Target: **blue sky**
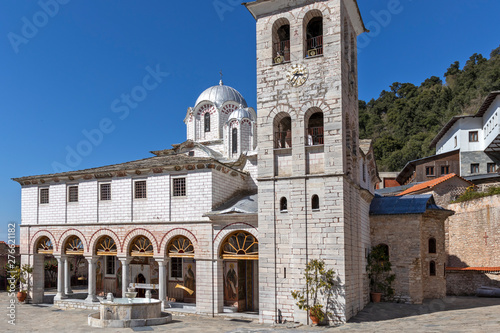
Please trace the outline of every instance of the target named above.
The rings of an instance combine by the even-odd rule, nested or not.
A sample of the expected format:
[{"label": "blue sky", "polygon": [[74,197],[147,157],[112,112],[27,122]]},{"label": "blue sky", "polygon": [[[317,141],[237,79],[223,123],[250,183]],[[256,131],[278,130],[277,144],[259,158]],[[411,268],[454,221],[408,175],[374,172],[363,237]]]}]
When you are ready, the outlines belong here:
[{"label": "blue sky", "polygon": [[[256,107],[255,21],[238,0],[194,0],[176,1],[154,0],[44,0],[38,1],[16,0],[1,0],[0,5],[0,107],[2,118],[0,125],[0,149],[2,156],[0,167],[0,240],[7,239],[7,222],[21,222],[20,186],[9,178],[94,167],[148,157],[149,151],[168,148],[185,140],[184,116],[203,90],[218,83],[220,69],[224,74],[224,82],[240,91],[250,106]],[[451,63],[457,60],[463,64],[475,52],[488,56],[491,50],[499,46],[500,27],[497,16],[500,11],[500,2],[496,0],[358,0],[366,26],[373,31],[359,38],[359,80],[360,98],[366,100],[377,97],[381,91],[396,81],[418,84],[431,75],[442,76]],[[140,98],[138,104],[126,100],[131,93]]]}]

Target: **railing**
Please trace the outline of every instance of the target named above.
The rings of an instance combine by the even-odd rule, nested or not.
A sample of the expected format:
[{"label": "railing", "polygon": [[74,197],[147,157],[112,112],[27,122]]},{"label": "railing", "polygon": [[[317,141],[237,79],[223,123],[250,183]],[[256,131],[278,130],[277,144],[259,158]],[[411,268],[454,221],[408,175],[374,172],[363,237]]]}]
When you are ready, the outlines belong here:
[{"label": "railing", "polygon": [[291,132],[290,130],[286,131],[275,132],[275,148],[288,148],[292,147],[292,143]]},{"label": "railing", "polygon": [[273,63],[277,64],[290,61],[290,40],[286,40],[288,41],[282,41],[274,43],[274,47],[273,48],[274,52],[273,57]]},{"label": "railing", "polygon": [[306,57],[310,57],[319,55],[323,55],[323,36],[319,36],[309,39],[307,39],[307,52]]},{"label": "railing", "polygon": [[324,143],[324,127],[310,127],[312,128],[308,128],[307,132],[308,134],[307,141],[307,145],[310,146],[319,145],[323,145]]}]

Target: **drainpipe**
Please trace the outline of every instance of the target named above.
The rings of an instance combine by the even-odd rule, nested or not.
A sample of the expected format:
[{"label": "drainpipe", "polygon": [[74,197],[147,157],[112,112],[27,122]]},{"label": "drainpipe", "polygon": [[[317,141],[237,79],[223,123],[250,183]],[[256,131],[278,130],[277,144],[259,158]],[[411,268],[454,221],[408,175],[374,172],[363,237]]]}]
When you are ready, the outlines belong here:
[{"label": "drainpipe", "polygon": [[214,245],[214,238],[213,240],[214,235],[213,224],[212,227],[212,231],[211,229],[212,235],[211,234],[212,244],[212,317],[215,317],[215,300],[214,295],[215,297],[214,286]]},{"label": "drainpipe", "polygon": [[274,277],[275,283],[275,290],[274,294],[275,298],[275,320],[276,322],[278,317],[277,300],[277,238],[276,213],[276,199],[277,201],[276,192],[276,179],[274,179],[273,182],[273,192],[275,196],[275,198],[273,201],[273,211],[274,233],[274,259],[275,279]]},{"label": "drainpipe", "polygon": [[[307,212],[308,204],[307,206],[308,201],[307,190],[307,178],[304,178],[304,194],[305,198],[304,202],[305,206],[304,210],[305,212],[305,236],[306,256],[306,266],[308,262],[308,221],[307,216],[308,210]],[[309,306],[309,292],[308,285],[306,285],[306,293],[307,297],[306,302],[307,306]],[[310,316],[306,315],[307,325],[309,325],[309,317]]]}]

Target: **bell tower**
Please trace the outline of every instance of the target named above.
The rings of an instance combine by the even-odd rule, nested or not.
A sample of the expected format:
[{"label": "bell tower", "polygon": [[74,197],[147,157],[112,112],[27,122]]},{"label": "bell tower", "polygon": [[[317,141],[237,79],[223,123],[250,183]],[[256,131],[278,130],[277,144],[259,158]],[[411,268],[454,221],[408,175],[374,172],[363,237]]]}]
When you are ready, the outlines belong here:
[{"label": "bell tower", "polygon": [[368,283],[365,271],[365,251],[370,247],[369,222],[369,205],[373,194],[360,186],[361,171],[358,132],[357,53],[357,36],[366,31],[355,0],[259,0],[244,4],[257,21],[258,182],[259,190],[259,296],[261,322],[277,321],[278,309],[284,319],[304,322],[308,320],[305,312],[298,309],[290,292],[305,287],[303,273],[307,262],[313,259],[323,259],[328,268],[333,268],[339,276],[339,287],[330,321],[345,322],[368,303]]}]

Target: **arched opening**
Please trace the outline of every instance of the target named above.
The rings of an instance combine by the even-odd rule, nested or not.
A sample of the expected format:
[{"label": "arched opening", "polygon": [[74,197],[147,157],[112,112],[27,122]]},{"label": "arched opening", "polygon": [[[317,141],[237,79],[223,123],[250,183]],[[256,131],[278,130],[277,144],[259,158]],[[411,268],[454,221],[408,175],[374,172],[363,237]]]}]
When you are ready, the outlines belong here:
[{"label": "arched opening", "polygon": [[66,286],[66,290],[72,290],[71,286],[75,286],[79,288],[83,288],[83,286],[87,286],[88,276],[88,269],[87,262],[83,256],[84,252],[84,248],[83,244],[81,240],[78,236],[74,235],[69,237],[66,241],[64,245],[64,253],[67,255],[69,264],[69,277],[67,277],[68,286]]},{"label": "arched opening", "polygon": [[224,265],[223,269],[224,287],[224,305],[234,308],[239,312],[252,311],[258,311],[258,241],[253,235],[245,231],[236,231],[228,236],[221,244],[220,253],[220,257],[223,261]]},{"label": "arched opening", "polygon": [[210,132],[211,130],[210,118],[210,114],[208,111],[204,116],[204,131],[206,132]]},{"label": "arched opening", "polygon": [[323,18],[318,10],[312,13],[316,17],[311,18],[307,24],[306,29],[306,57],[311,57],[323,54]]},{"label": "arched opening", "polygon": [[309,146],[320,145],[324,145],[324,123],[323,112],[319,111],[312,114],[309,118],[307,125],[307,142]]},{"label": "arched opening", "polygon": [[429,275],[432,276],[436,276],[436,265],[435,261],[430,261],[429,266]]},{"label": "arched opening", "polygon": [[313,195],[311,201],[311,208],[314,210],[319,210],[320,206],[319,205],[319,196],[317,195]]},{"label": "arched opening", "polygon": [[[35,274],[35,270],[33,273],[33,290],[37,286],[44,290],[47,289],[52,289],[57,287],[58,277],[58,261],[54,258],[53,253],[54,250],[52,241],[46,236],[41,236],[38,240],[35,245],[35,250],[38,255],[33,259],[37,261],[39,260],[43,261],[43,273],[41,270],[39,274]],[[43,293],[40,295],[34,295],[34,298],[41,299],[43,302]]]},{"label": "arched opening", "polygon": [[386,257],[387,257],[387,260],[390,260],[389,246],[385,244],[381,243],[382,244],[377,245],[377,247],[382,248]]},{"label": "arched opening", "polygon": [[273,26],[273,51],[272,58],[274,64],[278,64],[290,61],[290,25],[287,19],[282,18],[276,21]]},{"label": "arched opening", "polygon": [[280,200],[280,211],[282,212],[286,212],[288,208],[287,205],[287,201],[286,197],[282,197]]},{"label": "arched opening", "polygon": [[437,253],[436,244],[436,239],[434,238],[429,238],[428,243],[428,250],[430,254],[434,254]]},{"label": "arched opening", "polygon": [[275,139],[275,148],[288,148],[292,147],[292,143],[291,124],[292,126],[291,117],[286,114],[282,114],[281,116],[277,116],[274,123],[274,127],[275,131],[274,135]]},{"label": "arched opening", "polygon": [[[159,275],[158,268],[155,261],[152,258],[154,254],[154,250],[152,242],[148,237],[140,235],[134,238],[129,245],[129,254],[132,259],[129,266],[132,282],[136,283],[135,287],[138,293],[137,297],[144,297],[147,289],[151,291],[153,297],[156,298],[158,290],[153,286],[158,283]],[[142,281],[144,282],[137,282]]]},{"label": "arched opening", "polygon": [[167,294],[169,299],[175,299],[175,301],[189,303],[195,303],[196,299],[196,263],[194,259],[195,251],[192,243],[186,236],[175,236],[169,243],[167,247],[167,254],[170,259],[169,262],[169,273],[167,276]]},{"label": "arched opening", "polygon": [[237,154],[238,152],[238,130],[237,128],[233,128],[232,131],[232,152],[233,154]]},{"label": "arched opening", "polygon": [[130,253],[129,253],[131,257],[152,257],[154,253],[153,252],[153,246],[151,242],[147,237],[143,236],[138,236],[131,242],[130,249]]},{"label": "arched opening", "polygon": [[95,272],[96,294],[103,296],[110,292],[117,296],[121,295],[121,268],[116,256],[117,256],[117,246],[114,239],[109,236],[103,236],[98,239],[95,248],[95,253],[99,258],[96,263]]}]

